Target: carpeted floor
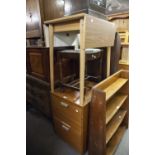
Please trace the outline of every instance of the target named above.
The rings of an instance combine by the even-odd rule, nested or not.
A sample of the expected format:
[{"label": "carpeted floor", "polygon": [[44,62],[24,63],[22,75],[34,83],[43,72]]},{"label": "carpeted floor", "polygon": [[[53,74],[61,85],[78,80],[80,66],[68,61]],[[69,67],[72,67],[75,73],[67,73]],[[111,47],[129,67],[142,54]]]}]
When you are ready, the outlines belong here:
[{"label": "carpeted floor", "polygon": [[[48,119],[43,115],[39,112],[32,108],[28,108],[27,110],[26,119],[27,126],[26,133],[26,145],[27,155],[80,155],[66,143],[59,138],[54,132],[51,120]],[[117,150],[115,155],[127,155],[129,154],[128,143],[128,131],[127,131],[124,136]],[[87,152],[86,155],[88,154]]]}]

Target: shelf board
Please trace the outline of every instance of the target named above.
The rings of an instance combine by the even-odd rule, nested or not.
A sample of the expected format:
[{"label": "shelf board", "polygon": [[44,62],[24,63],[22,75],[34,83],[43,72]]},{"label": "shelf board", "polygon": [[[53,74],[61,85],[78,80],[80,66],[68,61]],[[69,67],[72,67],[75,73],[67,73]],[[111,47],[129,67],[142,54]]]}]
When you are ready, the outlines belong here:
[{"label": "shelf board", "polygon": [[107,147],[107,153],[105,154],[109,155],[113,155],[117,148],[125,132],[126,128],[123,126],[119,128],[113,137],[110,141]]},{"label": "shelf board", "polygon": [[125,101],[127,97],[127,95],[119,94],[115,96],[108,102],[110,103],[107,103],[107,107],[106,110],[107,108],[106,113],[106,124],[110,123],[109,122],[117,112],[123,104]]},{"label": "shelf board", "polygon": [[127,111],[123,110],[119,111],[109,123],[107,126],[106,131],[106,145],[109,141],[113,136],[116,132],[123,120],[125,116]]},{"label": "shelf board", "polygon": [[121,46],[125,46],[128,47],[129,45],[129,43],[123,43],[125,42],[121,43]]},{"label": "shelf board", "polygon": [[116,81],[106,88],[105,87],[104,91],[106,94],[106,100],[110,99],[121,87],[127,83],[128,79],[122,78],[118,78]]},{"label": "shelf board", "polygon": [[119,64],[128,65],[129,65],[129,61],[127,60],[119,60]]}]

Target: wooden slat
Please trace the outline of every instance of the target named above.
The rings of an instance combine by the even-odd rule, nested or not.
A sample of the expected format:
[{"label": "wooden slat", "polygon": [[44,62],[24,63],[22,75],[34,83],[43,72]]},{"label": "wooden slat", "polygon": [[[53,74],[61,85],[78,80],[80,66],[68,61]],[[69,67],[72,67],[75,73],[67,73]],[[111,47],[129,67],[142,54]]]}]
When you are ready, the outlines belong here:
[{"label": "wooden slat", "polygon": [[109,143],[107,147],[107,151],[106,155],[113,155],[117,148],[126,130],[126,128],[122,126],[122,127],[119,128]]},{"label": "wooden slat", "polygon": [[106,129],[106,145],[113,136],[116,132],[123,120],[125,116],[126,112],[125,110],[121,110],[123,111],[119,111],[109,123]]},{"label": "wooden slat", "polygon": [[82,106],[84,102],[84,84],[85,80],[84,82],[85,78],[85,20],[81,19],[80,22],[80,105]]},{"label": "wooden slat", "polygon": [[118,78],[116,81],[106,88],[105,87],[104,91],[106,94],[106,100],[110,99],[124,84],[125,86],[125,84],[128,80],[129,79],[122,78]]},{"label": "wooden slat", "polygon": [[110,69],[111,55],[111,47],[107,47],[107,77],[110,76]]},{"label": "wooden slat", "polygon": [[49,41],[50,49],[50,81],[51,91],[53,94],[54,90],[54,37],[53,26],[51,25],[49,25],[49,39],[50,43]]},{"label": "wooden slat", "polygon": [[113,117],[117,112],[123,104],[127,97],[127,95],[119,94],[115,96],[108,102],[110,103],[107,103],[106,112],[106,124],[108,124],[108,123]]}]

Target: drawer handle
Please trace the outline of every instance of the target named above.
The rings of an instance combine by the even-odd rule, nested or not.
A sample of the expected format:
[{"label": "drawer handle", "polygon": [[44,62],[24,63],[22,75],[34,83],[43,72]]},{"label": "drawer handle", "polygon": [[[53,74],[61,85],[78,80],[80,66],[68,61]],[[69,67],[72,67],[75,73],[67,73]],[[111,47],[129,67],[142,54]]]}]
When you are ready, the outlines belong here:
[{"label": "drawer handle", "polygon": [[65,131],[69,131],[70,129],[71,128],[64,126],[66,125],[62,125],[62,127]]},{"label": "drawer handle", "polygon": [[68,108],[69,106],[69,105],[63,102],[60,102],[61,106],[65,107],[63,108]]}]

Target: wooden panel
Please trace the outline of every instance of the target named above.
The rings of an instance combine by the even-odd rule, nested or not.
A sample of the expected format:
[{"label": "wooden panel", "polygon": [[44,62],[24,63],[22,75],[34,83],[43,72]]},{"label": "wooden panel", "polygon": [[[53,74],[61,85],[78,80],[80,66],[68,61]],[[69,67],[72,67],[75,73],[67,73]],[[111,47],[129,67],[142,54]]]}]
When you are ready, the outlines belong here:
[{"label": "wooden panel", "polygon": [[127,99],[127,95],[126,95],[119,94],[115,96],[107,103],[106,107],[107,105],[106,110],[106,125],[108,123],[120,108],[123,104],[126,99]]},{"label": "wooden panel", "polygon": [[80,107],[76,106],[72,103],[71,103],[64,99],[59,97],[57,97],[53,95],[52,96],[52,106],[54,115],[62,120],[65,119],[67,121],[68,119],[68,122],[73,122],[71,123],[75,124],[80,127],[83,125],[81,124],[83,119],[82,113],[82,109]]},{"label": "wooden panel", "polygon": [[104,20],[97,18],[96,18],[92,16],[86,15],[86,21],[85,34],[86,38],[85,39],[85,48],[91,48],[100,47],[104,47],[113,46],[114,44],[115,35],[116,29],[114,24]]},{"label": "wooden panel", "polygon": [[64,4],[63,0],[43,0],[43,4],[44,16],[44,20],[49,20],[57,18],[63,17],[64,13]]},{"label": "wooden panel", "polygon": [[69,124],[68,124],[65,122],[64,122],[57,118],[54,118],[54,125],[55,129],[59,136],[61,136],[61,138],[62,138],[77,150],[77,151],[82,152],[83,147],[81,143],[82,138],[81,133],[80,131],[79,131]]},{"label": "wooden panel", "polygon": [[116,132],[123,120],[126,114],[126,111],[119,111],[110,122],[107,127],[106,130],[106,145],[112,137]]},{"label": "wooden panel", "polygon": [[119,143],[120,143],[121,139],[123,136],[125,132],[125,127],[121,126],[123,127],[120,127],[113,137],[109,143],[107,147],[107,151],[106,155],[113,155],[115,153],[116,149],[117,148]]},{"label": "wooden panel", "polygon": [[43,64],[42,59],[42,55],[39,53],[30,53],[29,57],[30,57],[31,68],[33,73],[41,74],[39,75],[42,76],[43,76],[43,69],[42,62]]},{"label": "wooden panel", "polygon": [[55,24],[54,27],[54,32],[62,32],[71,31],[80,30],[80,26],[79,19],[78,21],[74,21],[65,23]]},{"label": "wooden panel", "polygon": [[26,26],[27,38],[34,37],[41,37],[41,18],[40,13],[39,0],[27,0],[26,3]]},{"label": "wooden panel", "polygon": [[26,51],[26,61],[27,73],[41,79],[46,81],[49,82],[49,49],[47,48],[27,48]]},{"label": "wooden panel", "polygon": [[88,150],[89,155],[101,155],[106,154],[106,142],[105,144],[106,139],[105,135],[106,131],[106,125],[105,127],[106,118],[104,114],[106,113],[106,107],[105,98],[105,94],[99,90],[93,89],[92,96],[92,100],[90,104],[89,124],[89,152]]}]

